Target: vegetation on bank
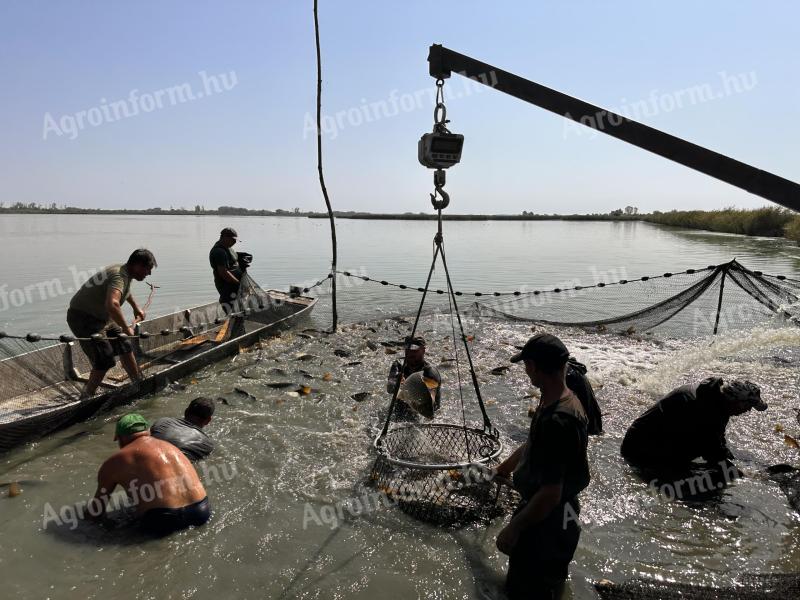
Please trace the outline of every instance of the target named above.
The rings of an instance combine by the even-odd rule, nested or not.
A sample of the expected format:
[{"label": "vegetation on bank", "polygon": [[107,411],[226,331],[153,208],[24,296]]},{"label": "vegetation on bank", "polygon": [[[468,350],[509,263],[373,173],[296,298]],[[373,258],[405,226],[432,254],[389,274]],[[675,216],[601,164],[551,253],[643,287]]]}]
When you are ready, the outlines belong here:
[{"label": "vegetation on bank", "polygon": [[[450,221],[536,221],[555,220],[578,221],[641,221],[684,228],[754,236],[783,237],[800,243],[800,215],[791,210],[775,207],[767,207],[751,210],[730,208],[713,211],[680,211],[640,213],[636,207],[629,206],[606,213],[560,215],[556,214],[539,214],[525,210],[520,214],[497,214],[493,215],[444,213],[444,219]],[[116,209],[96,209],[19,202],[8,206],[0,202],[0,214],[90,214],[177,215],[262,216],[328,218],[327,212],[302,211],[298,208],[269,210],[222,206],[216,209],[207,209],[199,205],[191,209],[182,208]],[[375,213],[352,211],[334,211],[335,217],[348,219],[393,220],[434,220],[438,217],[431,212]]]},{"label": "vegetation on bank", "polygon": [[752,210],[737,209],[731,208],[713,211],[680,211],[662,212],[656,211],[652,213],[638,215],[639,220],[665,225],[694,229],[754,236],[781,237],[800,242],[800,215],[791,210],[774,207],[766,207]]}]

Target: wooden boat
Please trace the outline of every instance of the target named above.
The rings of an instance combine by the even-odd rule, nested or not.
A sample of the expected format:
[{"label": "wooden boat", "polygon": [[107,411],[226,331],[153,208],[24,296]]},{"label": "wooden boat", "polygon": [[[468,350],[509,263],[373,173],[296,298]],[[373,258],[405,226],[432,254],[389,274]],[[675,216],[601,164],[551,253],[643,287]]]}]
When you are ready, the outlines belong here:
[{"label": "wooden boat", "polygon": [[135,355],[144,375],[140,381],[132,383],[119,365],[107,373],[98,394],[88,399],[79,399],[79,394],[91,368],[78,343],[55,343],[0,361],[0,379],[3,383],[0,399],[0,452],[4,452],[24,442],[32,440],[79,421],[87,419],[99,412],[127,403],[163,388],[173,381],[292,326],[308,316],[316,303],[317,299],[273,290],[260,290],[259,305],[239,316],[226,318],[219,304],[215,302],[148,320],[137,325],[137,332],[144,337],[135,341]]}]

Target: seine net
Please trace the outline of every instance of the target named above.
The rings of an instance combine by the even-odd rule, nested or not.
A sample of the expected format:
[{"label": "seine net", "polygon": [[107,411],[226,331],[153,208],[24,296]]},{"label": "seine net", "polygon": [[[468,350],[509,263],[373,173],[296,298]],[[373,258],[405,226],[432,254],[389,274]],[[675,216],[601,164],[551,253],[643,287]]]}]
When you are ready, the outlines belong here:
[{"label": "seine net", "polygon": [[798,325],[800,314],[800,280],[749,270],[734,260],[729,263],[649,277],[564,289],[522,291],[473,304],[473,308],[478,314],[524,322],[577,327],[622,333],[651,332],[669,336],[702,336],[769,322],[782,326],[788,324]]}]

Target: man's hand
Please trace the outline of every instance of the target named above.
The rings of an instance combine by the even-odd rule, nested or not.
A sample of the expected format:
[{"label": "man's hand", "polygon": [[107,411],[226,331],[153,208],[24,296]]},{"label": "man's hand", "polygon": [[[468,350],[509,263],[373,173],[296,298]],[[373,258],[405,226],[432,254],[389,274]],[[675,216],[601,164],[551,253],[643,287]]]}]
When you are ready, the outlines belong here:
[{"label": "man's hand", "polygon": [[146,313],[139,307],[138,306],[134,308],[133,312],[135,321],[144,321],[146,317]]},{"label": "man's hand", "polygon": [[512,520],[512,522],[502,529],[497,538],[496,543],[497,549],[504,554],[511,556],[510,555],[519,541],[520,534]]},{"label": "man's hand", "polygon": [[130,326],[126,326],[123,330],[124,333],[128,336],[134,337],[135,335],[134,329]]}]

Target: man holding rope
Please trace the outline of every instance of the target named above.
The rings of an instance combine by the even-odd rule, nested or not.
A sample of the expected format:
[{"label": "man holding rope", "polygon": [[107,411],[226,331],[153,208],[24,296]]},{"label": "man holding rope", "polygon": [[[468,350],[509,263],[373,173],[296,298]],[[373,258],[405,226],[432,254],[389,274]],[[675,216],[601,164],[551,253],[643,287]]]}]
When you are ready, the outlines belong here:
[{"label": "man holding rope", "polygon": [[135,322],[145,320],[145,312],[137,303],[130,292],[131,280],[143,281],[157,265],[154,255],[147,249],[136,249],[124,265],[112,265],[101,270],[82,285],[71,299],[67,315],[67,322],[74,335],[79,338],[90,338],[96,334],[104,336],[100,339],[81,339],[80,344],[92,367],[86,386],[80,397],[92,397],[108,371],[116,365],[115,356],[120,356],[120,362],[132,381],[140,378],[140,371],[134,355],[131,343],[128,339],[120,338],[120,334],[134,336],[133,328],[129,326],[121,307],[127,301],[133,309]]},{"label": "man holding rope", "polygon": [[233,228],[227,227],[220,232],[220,238],[214,245],[209,254],[209,259],[213,274],[215,286],[220,295],[219,301],[226,313],[232,312],[232,306],[238,298],[243,271],[240,267],[238,254],[232,249],[238,240],[238,234]]}]

